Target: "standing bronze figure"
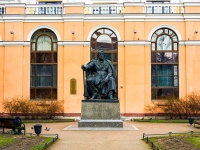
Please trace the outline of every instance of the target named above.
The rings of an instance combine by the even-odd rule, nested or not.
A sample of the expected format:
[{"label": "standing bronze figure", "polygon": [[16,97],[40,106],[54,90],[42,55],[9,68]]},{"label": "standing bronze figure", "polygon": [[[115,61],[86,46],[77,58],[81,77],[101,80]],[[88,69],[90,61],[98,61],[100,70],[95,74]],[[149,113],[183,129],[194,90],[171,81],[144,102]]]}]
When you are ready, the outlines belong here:
[{"label": "standing bronze figure", "polygon": [[84,96],[88,99],[92,100],[93,99],[116,99],[116,78],[117,74],[114,67],[110,61],[106,59],[105,60],[105,55],[103,50],[99,49],[97,57],[99,58],[95,59],[94,59],[89,62],[86,66],[83,65],[81,66],[82,70],[86,72],[86,79],[84,85]]}]

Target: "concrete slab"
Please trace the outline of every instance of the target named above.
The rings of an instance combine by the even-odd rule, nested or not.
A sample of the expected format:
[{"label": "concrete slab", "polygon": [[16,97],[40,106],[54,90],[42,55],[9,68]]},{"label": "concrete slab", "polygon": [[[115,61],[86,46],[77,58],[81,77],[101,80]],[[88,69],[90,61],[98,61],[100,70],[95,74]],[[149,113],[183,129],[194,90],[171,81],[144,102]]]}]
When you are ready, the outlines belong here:
[{"label": "concrete slab", "polygon": [[124,125],[123,128],[116,128],[110,127],[112,128],[104,127],[106,128],[100,127],[78,127],[78,125],[70,125],[61,130],[66,131],[85,131],[83,130],[88,131],[135,131],[140,130],[134,125]]}]

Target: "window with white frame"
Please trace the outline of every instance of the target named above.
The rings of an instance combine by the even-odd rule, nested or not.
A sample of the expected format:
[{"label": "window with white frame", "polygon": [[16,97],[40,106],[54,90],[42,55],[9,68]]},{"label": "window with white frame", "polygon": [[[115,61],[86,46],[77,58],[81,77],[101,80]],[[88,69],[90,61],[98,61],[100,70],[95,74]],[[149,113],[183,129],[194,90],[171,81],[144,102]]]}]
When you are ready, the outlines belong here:
[{"label": "window with white frame", "polygon": [[33,99],[57,99],[57,48],[58,50],[57,42],[57,38],[56,36],[51,30],[47,29],[40,29],[34,33],[31,39],[31,48],[30,55],[31,53],[30,66],[31,71],[30,80],[31,78],[30,85],[30,98]]},{"label": "window with white frame", "polygon": [[157,99],[164,99],[167,97],[173,97],[178,98],[179,96],[179,78],[178,51],[178,38],[176,34],[171,29],[165,28],[161,28],[154,32],[154,33],[151,38],[151,94],[152,100]]}]

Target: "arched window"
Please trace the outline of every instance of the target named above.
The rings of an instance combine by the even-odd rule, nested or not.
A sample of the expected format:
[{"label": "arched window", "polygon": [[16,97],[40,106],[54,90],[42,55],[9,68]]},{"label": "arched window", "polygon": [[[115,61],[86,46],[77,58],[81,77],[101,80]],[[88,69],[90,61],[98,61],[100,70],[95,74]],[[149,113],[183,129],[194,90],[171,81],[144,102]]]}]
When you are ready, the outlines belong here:
[{"label": "arched window", "polygon": [[[111,61],[116,70],[117,73],[118,69],[117,71],[118,59],[118,54],[117,56],[118,45],[118,40],[116,34],[111,30],[106,28],[102,28],[97,30],[92,34],[90,42],[91,43],[90,45],[91,55],[91,59],[97,59],[98,47],[100,47],[104,49],[105,59],[107,59]],[[116,85],[117,83],[118,82],[116,78]],[[117,98],[117,95],[116,96]]]},{"label": "arched window", "polygon": [[97,48],[99,47],[103,47],[106,59],[110,60],[116,69],[117,71],[117,57],[118,41],[117,37],[115,33],[109,29],[105,28],[102,28],[97,30],[92,34],[90,42],[91,42],[90,51],[91,49],[91,59],[93,59],[97,58],[97,52],[98,52]]},{"label": "arched window", "polygon": [[56,36],[51,30],[47,29],[40,29],[34,33],[31,39],[31,63],[30,61],[31,67],[31,75],[30,80],[31,78],[30,87],[30,98],[33,99],[57,99],[57,48],[58,50],[57,42],[57,38]]},{"label": "arched window", "polygon": [[151,95],[152,99],[164,99],[168,97],[172,97],[177,98],[179,97],[179,84],[178,57],[178,38],[176,34],[171,29],[165,28],[161,28],[154,32],[154,33],[151,38]]}]

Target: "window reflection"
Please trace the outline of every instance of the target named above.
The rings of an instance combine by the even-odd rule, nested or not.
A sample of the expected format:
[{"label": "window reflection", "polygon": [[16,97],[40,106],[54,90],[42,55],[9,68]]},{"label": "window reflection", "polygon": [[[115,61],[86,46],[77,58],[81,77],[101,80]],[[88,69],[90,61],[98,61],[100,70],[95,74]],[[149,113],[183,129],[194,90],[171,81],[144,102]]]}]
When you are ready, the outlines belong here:
[{"label": "window reflection", "polygon": [[51,39],[47,36],[41,36],[38,38],[37,45],[37,50],[43,51],[47,50],[51,50]]},{"label": "window reflection", "polygon": [[167,75],[171,76],[172,74],[172,66],[170,65],[157,65],[157,73],[159,76],[162,75],[167,76]]},{"label": "window reflection", "polygon": [[173,59],[175,63],[178,63],[178,53],[173,53]]},{"label": "window reflection", "polygon": [[158,50],[172,50],[172,43],[171,38],[167,35],[163,35],[159,37],[157,41],[157,44]]},{"label": "window reflection", "polygon": [[111,60],[111,54],[107,53],[105,53],[105,59]]},{"label": "window reflection", "polygon": [[160,52],[162,53],[157,53],[157,62],[170,63],[172,63],[172,53],[170,52]]},{"label": "window reflection", "polygon": [[161,89],[157,89],[157,99],[163,99],[168,97],[172,95],[173,95],[173,89],[165,89],[159,88]]},{"label": "window reflection", "polygon": [[106,43],[111,43],[111,38],[107,35],[102,35],[97,38],[97,42]]},{"label": "window reflection", "polygon": [[178,85],[178,76],[174,76],[174,86],[177,87]]},{"label": "window reflection", "polygon": [[173,76],[162,76],[160,77],[159,75],[158,80],[158,86],[172,86],[172,80],[173,82],[172,77]]}]

